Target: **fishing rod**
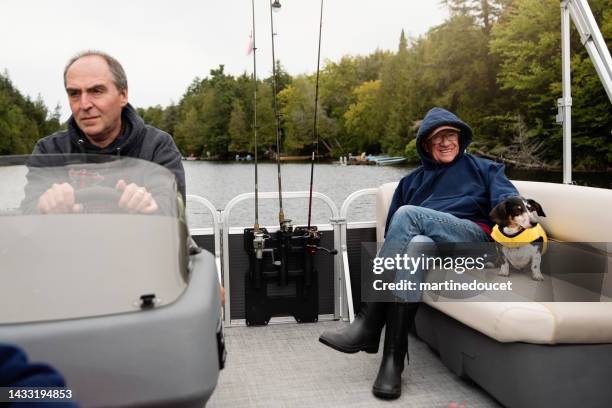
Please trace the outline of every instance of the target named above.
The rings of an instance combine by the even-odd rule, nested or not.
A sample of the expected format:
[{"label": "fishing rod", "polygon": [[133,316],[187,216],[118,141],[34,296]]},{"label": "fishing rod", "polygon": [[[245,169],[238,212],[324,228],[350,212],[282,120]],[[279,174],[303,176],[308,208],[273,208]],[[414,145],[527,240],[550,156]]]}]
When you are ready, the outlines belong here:
[{"label": "fishing rod", "polygon": [[319,89],[320,71],[321,41],[322,37],[323,11],[324,0],[321,0],[320,12],[319,33],[318,47],[317,68],[315,92],[314,118],[313,123],[313,142],[314,144],[311,157],[310,182],[310,186],[308,212],[308,220],[307,227],[304,229],[305,237],[307,241],[306,246],[308,251],[311,256],[315,254],[318,250],[322,250],[331,255],[335,255],[339,252],[335,249],[329,249],[319,246],[321,239],[321,232],[318,231],[318,228],[311,225],[312,215],[312,205],[314,178],[314,173],[315,153],[317,158],[319,157],[319,138],[317,129]]},{"label": "fishing rod", "polygon": [[280,119],[280,114],[278,109],[277,96],[277,83],[276,64],[275,53],[274,38],[276,34],[274,31],[273,12],[280,10],[281,6],[279,0],[275,0],[270,3],[270,17],[271,35],[273,79],[273,103],[276,120],[276,145],[277,149],[276,153],[279,201],[279,224],[281,229],[284,230],[288,228],[291,220],[286,220],[284,214],[282,199],[282,183],[280,163],[280,146],[281,142]]},{"label": "fishing rod", "polygon": [[256,49],[255,26],[255,11],[254,0],[252,0],[252,42],[250,51],[253,53],[253,120],[254,142],[254,154],[255,172],[254,176],[255,180],[255,218],[254,229],[256,233],[259,232],[259,221],[258,178],[258,141],[257,108],[257,80],[256,57],[257,47]]},{"label": "fishing rod", "polygon": [[308,215],[307,230],[311,232],[312,199],[313,194],[314,174],[315,152],[317,157],[319,156],[319,143],[317,129],[317,121],[318,105],[319,89],[320,67],[321,44],[323,16],[323,0],[321,0],[320,15],[319,37],[318,46],[317,68],[315,94],[314,116],[313,131],[313,139],[314,143],[311,160],[310,179],[310,189],[309,198]]},{"label": "fishing rod", "polygon": [[257,112],[257,88],[256,49],[255,26],[255,11],[254,0],[252,0],[252,43],[251,50],[253,53],[253,120],[254,142],[254,150],[255,172],[254,176],[255,180],[255,219],[253,231],[253,248],[257,258],[262,260],[265,244],[265,236],[264,232],[260,230],[259,221],[259,203],[258,168],[258,135]]},{"label": "fishing rod", "polygon": [[[317,65],[317,89],[315,95],[314,142],[311,167],[310,196],[308,227],[300,226],[294,228],[289,219],[285,219],[282,203],[282,182],[280,164],[281,139],[280,122],[280,114],[278,110],[277,93],[278,89],[274,43],[273,11],[280,9],[279,0],[269,0],[272,38],[273,82],[273,101],[276,120],[277,152],[277,166],[279,197],[279,230],[269,233],[266,228],[259,228],[258,209],[257,154],[255,179],[256,193],[256,219],[254,228],[245,228],[243,238],[244,249],[249,256],[249,269],[245,277],[245,318],[247,325],[267,325],[272,316],[286,314],[293,315],[298,322],[313,322],[318,320],[318,267],[316,263],[316,254],[320,249],[331,255],[337,254],[337,250],[320,247],[322,233],[315,226],[311,226],[311,217],[315,152],[318,156],[317,113],[323,0],[321,0],[321,22],[319,34],[319,53]],[[286,287],[290,285],[296,285],[293,294],[280,297],[268,293],[270,287]],[[256,102],[254,108],[254,131],[256,151],[257,147]],[[254,96],[256,99],[256,67],[254,54]],[[253,22],[253,50],[255,47],[254,20]]]}]

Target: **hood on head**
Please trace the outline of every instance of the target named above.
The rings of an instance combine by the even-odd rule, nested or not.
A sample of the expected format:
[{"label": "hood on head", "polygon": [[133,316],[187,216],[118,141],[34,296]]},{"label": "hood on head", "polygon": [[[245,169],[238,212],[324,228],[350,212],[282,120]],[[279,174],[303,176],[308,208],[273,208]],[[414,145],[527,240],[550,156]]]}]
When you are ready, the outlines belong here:
[{"label": "hood on head", "polygon": [[472,141],[473,135],[472,130],[469,125],[462,121],[454,114],[442,108],[434,107],[426,114],[418,130],[416,140],[416,148],[423,164],[427,168],[438,166],[441,164],[433,160],[430,154],[424,150],[422,143],[435,129],[441,126],[448,126],[460,129],[460,142],[459,153],[455,161],[464,154],[465,151]]}]

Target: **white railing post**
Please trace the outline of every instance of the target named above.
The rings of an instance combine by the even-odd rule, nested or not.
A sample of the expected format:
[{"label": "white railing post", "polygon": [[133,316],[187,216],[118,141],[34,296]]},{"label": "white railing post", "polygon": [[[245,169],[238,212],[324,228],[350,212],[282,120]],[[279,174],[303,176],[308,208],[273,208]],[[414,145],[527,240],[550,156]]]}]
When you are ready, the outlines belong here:
[{"label": "white railing post", "polygon": [[347,305],[349,322],[353,323],[354,317],[354,309],[352,293],[351,280],[348,257],[347,238],[347,221],[348,211],[351,205],[357,198],[368,195],[376,195],[378,188],[369,188],[356,191],[348,196],[343,203],[340,210],[340,219],[343,220],[341,227],[341,234],[340,238],[341,242],[341,249],[344,283]]},{"label": "white railing post", "polygon": [[557,116],[557,122],[562,123],[563,147],[563,184],[572,184],[571,127],[571,107],[572,103],[571,94],[570,46],[570,19],[569,0],[561,1],[561,28],[562,62],[562,89],[563,95],[558,101],[559,114]]}]

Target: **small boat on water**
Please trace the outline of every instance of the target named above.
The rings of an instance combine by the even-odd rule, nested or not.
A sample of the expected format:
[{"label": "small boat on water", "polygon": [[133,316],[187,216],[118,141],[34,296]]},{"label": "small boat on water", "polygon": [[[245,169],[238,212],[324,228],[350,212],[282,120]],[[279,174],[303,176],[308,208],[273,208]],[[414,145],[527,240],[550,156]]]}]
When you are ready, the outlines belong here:
[{"label": "small boat on water", "polygon": [[391,165],[400,164],[406,161],[406,158],[401,156],[386,156],[388,155],[376,156],[371,155],[364,157],[367,162],[379,165]]},{"label": "small boat on water", "polygon": [[384,155],[380,156],[367,155],[363,154],[360,156],[350,156],[343,162],[341,157],[340,164],[345,163],[351,165],[384,165],[382,166],[400,164],[405,162],[407,158],[400,156],[388,156]]},{"label": "small boat on water", "polygon": [[387,166],[388,165],[395,165],[403,163],[406,161],[406,157],[397,156],[393,156],[395,157],[381,158],[375,161],[377,165]]}]

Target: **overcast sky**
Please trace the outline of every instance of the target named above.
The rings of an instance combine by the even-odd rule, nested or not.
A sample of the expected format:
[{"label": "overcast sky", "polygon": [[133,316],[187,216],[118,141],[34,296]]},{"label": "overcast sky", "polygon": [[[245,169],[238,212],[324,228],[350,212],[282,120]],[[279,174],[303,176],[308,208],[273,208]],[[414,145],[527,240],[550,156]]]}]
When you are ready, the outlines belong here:
[{"label": "overcast sky", "polygon": [[[227,73],[238,75],[244,72],[252,73],[253,60],[247,51],[252,22],[251,0],[175,0],[171,1],[143,0],[108,0],[101,2],[87,2],[80,0],[2,0],[0,15],[0,71],[7,69],[13,82],[21,92],[34,98],[39,94],[51,110],[58,102],[62,107],[62,120],[70,116],[61,78],[64,64],[76,52],[86,49],[98,49],[110,53],[122,63],[128,76],[130,101],[134,106],[144,107],[159,104],[163,106],[179,99],[195,76],[206,77],[211,69],[223,63]],[[410,36],[419,36],[445,19],[448,13],[435,0],[324,0],[321,63],[327,59],[337,61],[344,55],[366,55],[377,49],[396,50],[402,28]],[[320,5],[320,0],[281,0],[282,10],[274,15],[276,57],[291,75],[315,72],[316,66]],[[258,77],[268,76],[271,71],[270,13],[268,0],[255,0],[257,63]]]}]

